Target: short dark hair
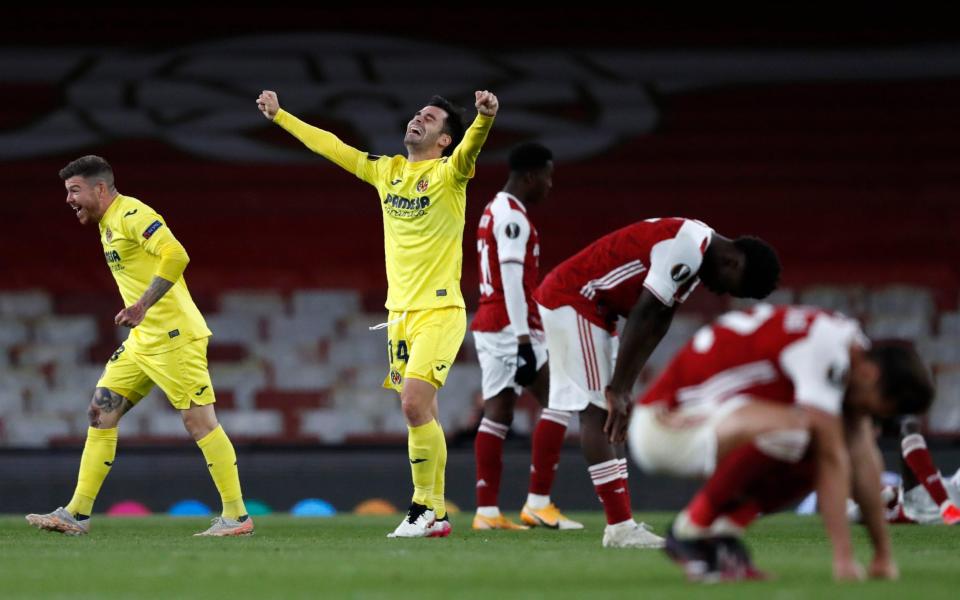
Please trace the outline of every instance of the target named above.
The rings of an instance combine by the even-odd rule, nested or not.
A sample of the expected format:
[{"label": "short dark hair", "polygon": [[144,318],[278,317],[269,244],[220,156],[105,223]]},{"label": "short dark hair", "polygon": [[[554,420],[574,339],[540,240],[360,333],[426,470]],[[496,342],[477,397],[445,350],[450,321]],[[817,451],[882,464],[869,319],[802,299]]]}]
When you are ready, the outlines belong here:
[{"label": "short dark hair", "polygon": [[919,415],[925,413],[930,407],[934,399],[935,389],[928,369],[911,344],[900,341],[884,341],[873,343],[866,355],[877,364],[880,370],[880,381],[881,393],[896,404],[896,412],[900,415],[912,414]]},{"label": "short dark hair", "polygon": [[76,176],[80,176],[86,179],[103,179],[110,189],[114,189],[115,184],[113,170],[110,164],[102,157],[95,155],[87,155],[72,161],[59,171],[60,178],[64,181]]},{"label": "short dark hair", "polygon": [[442,96],[434,95],[428,103],[428,106],[433,106],[442,109],[447,113],[447,117],[444,122],[442,131],[450,136],[452,140],[450,144],[443,149],[442,156],[449,156],[460,142],[464,134],[463,110]]},{"label": "short dark hair", "polygon": [[538,170],[546,167],[549,162],[553,160],[553,155],[550,149],[539,143],[535,142],[526,142],[516,146],[511,150],[508,160],[509,167],[512,172],[523,173]]},{"label": "short dark hair", "polygon": [[740,293],[742,297],[761,299],[766,298],[778,286],[781,270],[781,264],[774,248],[757,237],[749,236],[741,236],[733,241],[734,246],[740,250],[745,255],[745,265]]}]

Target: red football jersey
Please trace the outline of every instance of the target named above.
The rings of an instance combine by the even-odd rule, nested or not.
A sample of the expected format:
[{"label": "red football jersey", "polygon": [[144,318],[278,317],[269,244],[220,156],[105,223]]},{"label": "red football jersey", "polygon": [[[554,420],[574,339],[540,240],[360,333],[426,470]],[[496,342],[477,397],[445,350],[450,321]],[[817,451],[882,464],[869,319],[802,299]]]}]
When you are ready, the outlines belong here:
[{"label": "red football jersey", "polygon": [[637,401],[641,404],[665,403],[670,410],[689,407],[703,408],[718,404],[738,395],[748,395],[758,400],[789,404],[794,403],[815,407],[832,414],[840,414],[845,391],[851,344],[867,347],[869,343],[856,321],[839,314],[808,306],[778,306],[759,304],[749,310],[729,312],[700,329],[679,352],[656,381]]},{"label": "red football jersey", "polygon": [[604,236],[558,266],[549,273],[534,294],[535,301],[551,310],[568,304],[585,318],[611,332],[615,332],[617,317],[627,316],[645,287],[667,306],[684,301],[696,286],[703,255],[712,238],[713,230],[699,221],[677,218],[662,218],[638,222]]},{"label": "red football jersey", "polygon": [[500,191],[485,208],[479,224],[477,236],[480,282],[480,294],[479,307],[471,325],[472,331],[493,332],[500,331],[510,323],[504,298],[500,263],[513,262],[523,264],[523,289],[528,308],[528,325],[531,330],[543,330],[536,304],[533,300],[533,294],[538,278],[540,249],[538,232],[529,219],[524,206],[516,197]]}]

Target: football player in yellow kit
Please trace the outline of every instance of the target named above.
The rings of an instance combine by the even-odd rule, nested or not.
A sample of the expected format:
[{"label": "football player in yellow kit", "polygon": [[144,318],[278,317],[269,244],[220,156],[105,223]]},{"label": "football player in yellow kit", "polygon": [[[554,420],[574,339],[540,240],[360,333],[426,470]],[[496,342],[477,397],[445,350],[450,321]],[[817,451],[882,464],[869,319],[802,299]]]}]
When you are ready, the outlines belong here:
[{"label": "football player in yellow kit", "polygon": [[413,500],[406,517],[389,537],[446,537],[451,530],[444,503],[446,451],[445,438],[438,419],[437,392],[444,383],[464,337],[466,326],[465,306],[460,287],[467,184],[474,174],[475,163],[498,110],[497,96],[486,90],[475,92],[476,118],[465,133],[459,111],[447,100],[436,95],[409,120],[404,137],[407,156],[383,156],[363,152],[343,143],[333,133],[308,125],[280,107],[276,92],[263,90],[256,102],[263,115],[299,139],[305,145],[376,188],[383,216],[388,296],[387,346],[390,365],[384,386],[400,392],[402,409],[408,425],[408,448],[414,486]]},{"label": "football player in yellow kit", "polygon": [[190,259],[161,216],[139,199],[117,193],[112,167],[101,157],[88,155],[71,162],[59,173],[67,191],[66,201],[82,225],[97,224],[106,260],[126,307],[115,316],[116,324],[131,328],[129,336],[108,361],[87,411],[90,423],[74,496],[68,505],[50,513],[26,515],[27,522],[39,528],[74,535],[88,534],[94,500],[114,461],[120,418],[158,385],[181,415],[186,429],[199,445],[223,503],[223,512],[201,536],[236,536],[253,534],[254,527],[243,503],[234,448],[216,417],[213,405],[215,396],[207,366],[206,352],[210,331],[191,297],[182,274]]}]

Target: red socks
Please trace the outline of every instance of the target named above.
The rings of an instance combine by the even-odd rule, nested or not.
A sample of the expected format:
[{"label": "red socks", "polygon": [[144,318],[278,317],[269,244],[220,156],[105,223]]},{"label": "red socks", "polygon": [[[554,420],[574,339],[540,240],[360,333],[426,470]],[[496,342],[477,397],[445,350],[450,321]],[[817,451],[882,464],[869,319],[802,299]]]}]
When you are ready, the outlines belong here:
[{"label": "red socks", "polygon": [[612,525],[632,520],[632,512],[630,504],[630,497],[627,485],[627,480],[622,476],[621,471],[620,459],[614,459],[591,466],[588,469],[596,491],[603,506],[608,524]]},{"label": "red socks", "polygon": [[548,496],[550,494],[558,465],[561,451],[569,420],[571,416],[571,412],[544,408],[534,430],[532,443],[531,472],[528,493]]},{"label": "red socks", "polygon": [[906,436],[901,440],[902,454],[904,460],[915,476],[918,482],[922,484],[937,505],[942,506],[949,498],[940,474],[936,468],[922,435],[915,433]]},{"label": "red socks", "polygon": [[498,423],[483,417],[475,439],[476,479],[476,501],[478,507],[493,507],[498,506],[498,499],[502,470],[503,443],[509,429],[507,425]]}]

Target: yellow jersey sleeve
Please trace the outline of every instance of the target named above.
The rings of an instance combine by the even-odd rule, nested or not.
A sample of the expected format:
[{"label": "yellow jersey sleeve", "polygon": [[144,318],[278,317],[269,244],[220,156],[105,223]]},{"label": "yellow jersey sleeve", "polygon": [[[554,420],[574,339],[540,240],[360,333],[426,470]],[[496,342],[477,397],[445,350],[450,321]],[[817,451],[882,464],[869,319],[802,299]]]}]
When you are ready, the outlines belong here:
[{"label": "yellow jersey sleeve", "polygon": [[470,179],[474,176],[476,162],[494,121],[494,117],[489,117],[478,113],[472,124],[466,131],[462,140],[454,150],[448,163],[452,168],[455,177],[464,181]]},{"label": "yellow jersey sleeve", "polygon": [[189,262],[189,258],[184,247],[174,236],[160,215],[155,212],[144,210],[139,210],[134,214],[121,221],[127,234],[138,242],[141,247],[148,253],[160,258],[154,274],[172,282],[176,282],[181,277]]},{"label": "yellow jersey sleeve", "polygon": [[168,229],[164,234],[161,242],[158,246],[157,250],[161,258],[157,268],[157,276],[164,278],[168,281],[175,282],[181,277],[189,261],[189,257],[181,243],[177,240]]},{"label": "yellow jersey sleeve", "polygon": [[299,140],[312,151],[322,156],[371,185],[377,186],[381,178],[381,164],[387,162],[379,160],[383,157],[363,152],[345,143],[332,133],[308,124],[280,108],[273,121]]}]

